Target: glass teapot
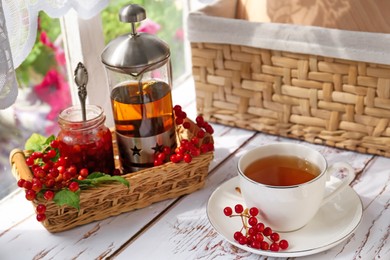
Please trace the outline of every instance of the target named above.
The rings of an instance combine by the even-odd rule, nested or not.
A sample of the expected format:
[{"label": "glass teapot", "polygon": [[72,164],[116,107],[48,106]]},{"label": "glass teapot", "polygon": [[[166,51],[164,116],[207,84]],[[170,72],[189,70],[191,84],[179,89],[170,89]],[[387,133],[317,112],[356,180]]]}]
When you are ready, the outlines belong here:
[{"label": "glass teapot", "polygon": [[172,83],[170,52],[168,45],[157,37],[148,33],[136,32],[135,23],[142,21],[146,18],[146,11],[140,6],[133,3],[122,8],[119,13],[120,22],[131,23],[132,32],[118,37],[108,43],[101,55],[102,62],[105,66],[109,82],[110,95],[113,115],[115,123],[115,130],[122,170],[126,173],[145,169],[154,165],[155,155],[167,146],[173,149],[176,145],[176,136],[172,105],[171,87]]}]

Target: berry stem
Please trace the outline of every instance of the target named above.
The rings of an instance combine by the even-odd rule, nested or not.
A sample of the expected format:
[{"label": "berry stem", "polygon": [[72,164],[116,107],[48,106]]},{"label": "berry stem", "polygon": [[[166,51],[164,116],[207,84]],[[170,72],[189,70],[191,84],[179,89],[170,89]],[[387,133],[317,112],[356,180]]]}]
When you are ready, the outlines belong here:
[{"label": "berry stem", "polygon": [[247,219],[245,216],[241,215],[240,215],[243,226],[243,228],[245,229],[245,233],[247,236],[248,232],[248,228],[249,230],[248,226]]},{"label": "berry stem", "polygon": [[[242,225],[239,231],[235,232],[233,237],[238,243],[242,245],[246,245],[253,248],[261,250],[270,250],[276,252],[280,250],[286,250],[289,246],[289,242],[283,239],[280,239],[280,235],[272,230],[272,228],[265,226],[264,223],[260,222],[257,217],[259,214],[259,209],[255,207],[249,208],[251,209],[245,208],[245,210],[241,204],[235,204],[234,210],[236,214],[232,214],[232,208],[228,206],[224,208],[224,212],[225,216],[232,217],[240,217]],[[245,234],[242,233],[245,228]]]}]

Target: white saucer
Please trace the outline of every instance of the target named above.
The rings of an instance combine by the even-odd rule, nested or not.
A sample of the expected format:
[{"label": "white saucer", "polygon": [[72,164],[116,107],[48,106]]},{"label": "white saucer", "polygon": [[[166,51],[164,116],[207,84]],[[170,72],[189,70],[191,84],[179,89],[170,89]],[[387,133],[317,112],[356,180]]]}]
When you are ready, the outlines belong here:
[{"label": "white saucer", "polygon": [[243,199],[235,188],[239,186],[238,177],[234,177],[221,185],[213,192],[209,199],[207,207],[207,213],[209,221],[219,234],[223,236],[228,242],[242,249],[256,254],[273,257],[294,257],[310,255],[324,251],[333,247],[347,239],[356,229],[360,223],[362,216],[362,204],[359,197],[352,188],[348,187],[331,201],[323,205],[312,220],[304,227],[296,231],[284,233],[280,232],[281,239],[286,239],[289,243],[289,249],[277,252],[265,251],[254,249],[245,245],[241,245],[233,239],[234,232],[240,230],[242,226],[241,219],[238,217],[229,218],[224,215],[223,209],[227,206],[233,207],[239,203],[246,207]]}]

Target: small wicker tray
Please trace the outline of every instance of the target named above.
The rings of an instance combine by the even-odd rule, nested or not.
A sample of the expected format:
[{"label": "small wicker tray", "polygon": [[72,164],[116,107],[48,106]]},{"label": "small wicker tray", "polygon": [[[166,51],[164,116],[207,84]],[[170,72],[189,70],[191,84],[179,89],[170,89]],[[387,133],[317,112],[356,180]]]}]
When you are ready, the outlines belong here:
[{"label": "small wicker tray", "polygon": [[[52,201],[48,202],[42,199],[38,199],[32,202],[34,209],[39,203],[46,204],[47,209],[46,212],[47,219],[41,224],[50,232],[58,232],[70,229],[74,227],[113,216],[136,209],[142,208],[156,202],[168,199],[176,198],[182,195],[191,193],[203,187],[208,173],[209,165],[213,158],[213,152],[208,152],[197,157],[194,157],[191,163],[182,162],[177,164],[169,162],[163,165],[133,173],[129,173],[121,176],[129,181],[130,188],[116,182],[100,185],[96,188],[92,188],[82,191],[80,197],[80,210],[67,206],[59,207]],[[16,179],[22,178],[27,180],[32,179],[32,174],[25,161],[25,155],[23,151],[15,148],[10,155],[10,162],[12,167],[12,171]],[[178,139],[189,138],[196,134],[199,129],[196,124],[190,121],[191,126],[188,130],[180,126],[177,129]],[[213,142],[212,136],[207,133],[200,143],[208,143]],[[113,153],[118,154],[116,150]]]}]

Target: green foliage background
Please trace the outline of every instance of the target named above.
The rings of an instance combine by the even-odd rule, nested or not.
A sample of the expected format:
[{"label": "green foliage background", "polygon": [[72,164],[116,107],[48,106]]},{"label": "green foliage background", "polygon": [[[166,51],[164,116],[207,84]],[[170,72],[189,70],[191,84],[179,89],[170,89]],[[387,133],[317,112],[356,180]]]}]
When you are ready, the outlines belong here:
[{"label": "green foliage background", "polygon": [[147,17],[160,25],[161,29],[156,35],[163,40],[169,45],[171,52],[171,58],[173,70],[173,77],[175,78],[181,75],[185,71],[184,48],[184,42],[176,39],[175,38],[176,31],[183,28],[183,12],[181,2],[181,0],[135,0],[131,1],[127,0],[117,0],[113,1],[110,1],[110,5],[102,12],[103,27],[106,45],[111,40],[117,37],[117,36],[130,33],[131,29],[131,25],[120,22],[118,17],[119,11],[123,6],[130,4],[138,4],[145,8]]},{"label": "green foliage background", "polygon": [[[33,84],[38,84],[42,78],[49,70],[57,65],[54,56],[54,52],[49,48],[39,41],[40,31],[37,31],[37,38],[34,46],[32,50],[28,56],[22,64],[16,69],[16,73],[19,84],[22,87],[27,87]],[[52,42],[59,36],[61,32],[59,20],[50,18],[48,15],[41,11],[39,15],[40,19],[40,28],[46,31],[49,38]]]},{"label": "green foliage background", "polygon": [[[177,40],[175,36],[177,30],[182,29],[183,19],[183,14],[180,0],[111,0],[109,5],[101,14],[106,45],[111,40],[120,35],[127,34],[132,30],[130,24],[125,24],[119,21],[118,12],[124,6],[130,4],[139,4],[145,8],[147,17],[160,25],[162,29],[156,34],[170,46],[173,71],[173,75],[174,79],[181,75],[185,71],[184,49],[184,45],[183,41]],[[39,37],[40,33],[38,31],[35,45],[27,58],[16,70],[18,82],[21,87],[25,87],[37,84],[40,82],[49,69],[57,66],[54,57],[53,51],[39,41]],[[40,27],[47,32],[49,38],[53,43],[61,33],[59,20],[51,18],[42,11],[40,14]]]}]

